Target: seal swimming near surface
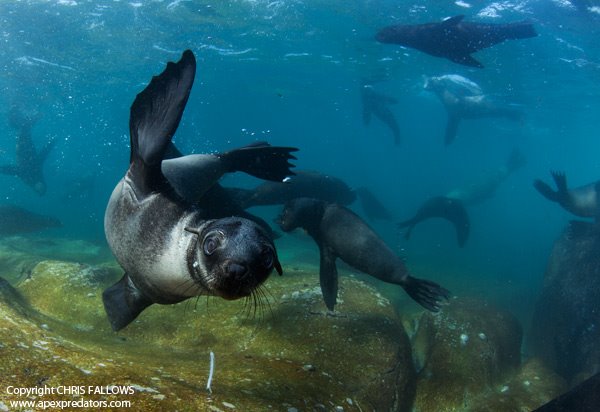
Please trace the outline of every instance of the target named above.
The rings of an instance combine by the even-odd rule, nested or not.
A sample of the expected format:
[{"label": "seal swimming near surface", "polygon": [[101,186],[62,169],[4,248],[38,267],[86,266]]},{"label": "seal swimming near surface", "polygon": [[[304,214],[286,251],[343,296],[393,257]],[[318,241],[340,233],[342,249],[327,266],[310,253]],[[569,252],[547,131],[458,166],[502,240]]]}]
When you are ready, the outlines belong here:
[{"label": "seal swimming near surface", "polygon": [[427,200],[420,206],[415,215],[411,218],[398,224],[398,228],[408,228],[405,234],[405,238],[409,239],[413,229],[419,223],[428,219],[437,217],[445,219],[449,221],[453,224],[456,231],[457,239],[459,246],[463,247],[468,239],[470,227],[468,214],[461,200],[449,198],[444,196],[436,196]]},{"label": "seal swimming near surface", "polygon": [[484,68],[482,64],[470,55],[473,53],[505,41],[505,40],[531,38],[537,35],[532,23],[524,21],[502,24],[464,22],[464,15],[459,15],[447,19],[441,22],[412,25],[401,24],[384,27],[374,36],[378,42],[395,44],[416,49],[433,56],[445,58],[459,64],[471,67]]},{"label": "seal swimming near surface", "polygon": [[320,253],[320,284],[325,303],[329,310],[334,310],[338,292],[338,276],[335,259],[339,258],[356,269],[385,282],[401,286],[413,300],[430,311],[439,311],[441,299],[447,299],[450,292],[432,281],[412,277],[404,263],[362,219],[344,206],[316,199],[299,198],[286,203],[278,220],[279,225],[285,233],[298,228],[304,228],[318,245]]},{"label": "seal swimming near surface", "polygon": [[541,180],[537,179],[533,183],[538,192],[543,195],[546,199],[557,203],[565,209],[576,216],[598,218],[600,215],[600,181],[571,189],[568,189],[566,175],[562,172],[550,171],[556,186],[557,190],[553,190],[550,186]]},{"label": "seal swimming near surface", "polygon": [[[134,320],[145,308],[154,303],[173,304],[197,295],[215,295],[229,300],[250,296],[266,279],[275,268],[280,275],[282,271],[273,242],[264,229],[251,220],[233,216],[217,219],[207,219],[202,208],[195,203],[179,195],[161,169],[183,113],[195,77],[196,61],[192,51],[186,50],[177,63],[169,62],[161,74],[152,78],[148,86],[136,96],[130,110],[130,163],[127,172],[115,188],[106,207],[104,224],[107,241],[113,253],[125,272],[121,280],[103,292],[103,303],[113,330],[120,330]],[[234,150],[223,154],[174,158],[165,166],[174,182],[194,181],[197,186],[194,195],[198,196],[208,191],[225,172],[242,171],[258,177],[280,180],[291,174],[289,160],[295,148],[271,147],[267,143]]]},{"label": "seal swimming near surface", "polygon": [[39,118],[38,114],[24,114],[19,107],[13,105],[9,111],[9,123],[18,133],[16,139],[15,164],[0,166],[0,173],[14,176],[20,178],[24,183],[32,188],[38,195],[45,195],[47,188],[43,171],[43,166],[49,154],[53,148],[56,142],[54,139],[49,140],[43,148],[38,151],[33,142],[31,130]]},{"label": "seal swimming near surface", "polygon": [[490,117],[501,117],[516,121],[520,120],[523,116],[522,112],[515,107],[507,104],[501,104],[483,93],[482,89],[474,82],[462,76],[454,74],[435,76],[427,78],[424,85],[424,89],[435,93],[443,104],[448,116],[447,121],[444,140],[446,146],[454,141],[457,134],[460,122],[464,119],[472,119]]}]

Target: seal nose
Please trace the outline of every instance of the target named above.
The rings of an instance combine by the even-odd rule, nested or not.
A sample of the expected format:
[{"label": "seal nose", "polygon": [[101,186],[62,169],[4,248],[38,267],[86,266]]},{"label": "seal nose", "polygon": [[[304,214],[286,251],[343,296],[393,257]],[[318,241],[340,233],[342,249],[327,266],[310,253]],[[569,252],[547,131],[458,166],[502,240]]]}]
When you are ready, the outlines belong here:
[{"label": "seal nose", "polygon": [[248,271],[247,267],[241,264],[233,262],[230,262],[227,267],[227,271],[230,276],[234,278],[241,279]]}]

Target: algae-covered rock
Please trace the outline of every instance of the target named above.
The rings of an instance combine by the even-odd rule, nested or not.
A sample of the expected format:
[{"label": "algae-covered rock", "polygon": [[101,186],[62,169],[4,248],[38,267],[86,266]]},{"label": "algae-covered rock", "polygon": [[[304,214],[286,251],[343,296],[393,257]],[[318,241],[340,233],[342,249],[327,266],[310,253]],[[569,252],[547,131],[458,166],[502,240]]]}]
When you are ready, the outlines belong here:
[{"label": "algae-covered rock", "polygon": [[600,235],[597,224],[581,222],[573,222],[571,227],[567,229],[555,243],[545,274],[542,292],[537,302],[532,322],[531,335],[531,345],[533,353],[544,360],[547,364],[573,385],[600,371],[600,286]]},{"label": "algae-covered rock", "polygon": [[513,411],[518,412],[522,411],[527,412],[534,410],[564,392],[566,388],[565,381],[550,369],[544,365],[541,360],[535,358],[527,361],[514,376],[501,383],[494,386],[474,397],[474,398],[467,412],[505,412]]},{"label": "algae-covered rock", "polygon": [[417,390],[415,409],[420,412],[436,412],[464,410],[472,403],[474,397],[501,383],[518,369],[520,362],[520,351],[522,336],[522,330],[516,318],[509,313],[489,306],[481,301],[455,299],[438,314],[424,313],[420,319],[413,343],[414,356],[418,371]]},{"label": "algae-covered rock", "polygon": [[[45,260],[34,268],[29,279],[18,286],[23,298],[39,313],[29,319],[12,310],[5,301],[0,302],[0,354],[12,361],[0,363],[0,388],[10,385],[27,387],[41,385],[52,387],[75,385],[92,386],[123,385],[136,387],[134,395],[85,394],[84,398],[98,400],[131,400],[133,410],[232,410],[251,411],[280,410],[409,411],[414,397],[415,372],[412,363],[409,340],[389,302],[368,285],[352,277],[341,276],[338,311],[333,314],[326,313],[318,283],[318,274],[311,271],[287,270],[285,276],[270,278],[256,300],[234,301],[202,297],[175,305],[153,305],[142,313],[137,320],[119,333],[112,333],[102,307],[101,291],[121,276],[109,266],[103,269],[77,264]],[[214,352],[215,364],[210,393],[206,390],[210,352]],[[72,397],[55,394],[32,397],[37,400],[64,400]],[[0,390],[0,401],[6,404],[15,398]]]}]

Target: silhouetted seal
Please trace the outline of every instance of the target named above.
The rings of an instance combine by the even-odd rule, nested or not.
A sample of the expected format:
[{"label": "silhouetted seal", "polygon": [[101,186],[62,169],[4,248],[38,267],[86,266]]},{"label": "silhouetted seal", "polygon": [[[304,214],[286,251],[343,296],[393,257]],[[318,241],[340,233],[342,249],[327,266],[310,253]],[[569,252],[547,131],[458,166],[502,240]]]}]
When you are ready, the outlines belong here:
[{"label": "silhouetted seal", "polygon": [[169,62],[163,73],[153,78],[149,85],[137,96],[131,107],[130,120],[131,155],[129,169],[113,191],[106,209],[104,225],[108,244],[125,273],[121,280],[103,292],[104,306],[114,331],[123,328],[136,318],[140,312],[153,303],[172,304],[197,295],[216,295],[230,300],[248,296],[266,279],[274,267],[281,275],[282,271],[273,242],[264,229],[248,219],[233,216],[219,219],[207,219],[204,210],[197,204],[178,193],[185,192],[185,182],[195,182],[194,196],[200,197],[212,187],[225,172],[244,171],[258,177],[280,180],[291,174],[288,161],[294,148],[280,148],[261,144],[235,150],[219,155],[184,156],[170,160],[164,167],[169,170],[169,181],[161,168],[182,115],[195,77],[196,62],[192,51],[186,50],[178,63]]},{"label": "silhouetted seal", "polygon": [[399,103],[396,99],[390,96],[377,92],[371,84],[362,83],[361,86],[361,98],[363,110],[363,123],[369,126],[372,116],[376,117],[390,129],[394,138],[394,144],[397,145],[402,141],[398,124],[394,115],[388,106]]},{"label": "silhouetted seal", "polygon": [[438,217],[448,220],[454,225],[456,232],[459,246],[463,247],[468,238],[470,226],[468,215],[466,210],[461,200],[449,198],[444,196],[436,196],[425,201],[419,208],[416,213],[412,218],[398,224],[399,228],[408,227],[404,238],[409,239],[413,229],[419,223],[425,220]]},{"label": "silhouetted seal", "polygon": [[412,25],[405,25],[401,24],[385,27],[376,34],[376,40],[382,43],[391,43],[413,48],[434,56],[448,59],[459,64],[474,67],[483,68],[482,64],[471,56],[470,54],[507,40],[529,38],[537,36],[533,26],[530,22],[518,22],[503,24],[480,23],[464,22],[464,15],[459,15],[447,19],[441,22]]},{"label": "silhouetted seal", "polygon": [[449,297],[449,292],[434,282],[412,277],[403,262],[361,218],[343,206],[316,199],[299,198],[286,203],[278,220],[281,229],[286,232],[301,227],[316,241],[320,251],[320,284],[327,309],[334,310],[338,291],[338,276],[335,260],[339,258],[351,266],[382,281],[402,286],[412,299],[427,309],[433,311],[438,311],[441,300]]},{"label": "silhouetted seal", "polygon": [[33,143],[31,131],[40,116],[33,114],[23,114],[18,106],[12,106],[9,112],[9,123],[18,133],[16,138],[15,163],[11,165],[6,165],[0,166],[0,173],[14,176],[19,178],[39,195],[44,195],[47,189],[43,171],[43,166],[48,156],[56,142],[54,139],[49,140],[43,148],[38,151],[35,147]]}]

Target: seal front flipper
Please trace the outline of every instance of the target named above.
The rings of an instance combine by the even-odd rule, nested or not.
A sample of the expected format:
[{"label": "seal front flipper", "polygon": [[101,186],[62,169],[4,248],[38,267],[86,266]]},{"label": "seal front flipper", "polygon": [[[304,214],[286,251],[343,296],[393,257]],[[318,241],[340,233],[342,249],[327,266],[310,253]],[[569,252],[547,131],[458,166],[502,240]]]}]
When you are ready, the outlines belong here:
[{"label": "seal front flipper", "polygon": [[456,63],[467,66],[472,67],[480,68],[484,68],[484,65],[478,61],[469,54],[450,54],[449,56],[448,54],[448,59]]},{"label": "seal front flipper", "polygon": [[124,274],[120,281],[105,290],[102,295],[104,306],[106,312],[113,330],[117,331],[123,328],[133,321],[146,307],[150,306],[153,302],[145,296],[133,283],[128,275]]},{"label": "seal front flipper", "polygon": [[178,63],[169,62],[164,70],[160,75],[153,77],[149,85],[137,95],[131,107],[130,114],[130,129],[131,153],[129,174],[138,190],[145,194],[159,189],[166,182],[160,170],[160,165],[171,142],[173,136],[179,124],[193,84],[196,68],[196,62],[193,54],[190,50],[186,50]]},{"label": "seal front flipper", "polygon": [[332,312],[336,303],[338,288],[338,275],[335,262],[336,258],[328,248],[324,245],[320,245],[320,286],[326,306]]},{"label": "seal front flipper", "polygon": [[407,276],[403,285],[402,285],[407,294],[420,305],[433,312],[439,311],[440,307],[440,303],[442,299],[448,299],[450,295],[450,292],[436,283],[428,280],[415,278],[411,276]]},{"label": "seal front flipper", "polygon": [[243,172],[261,179],[280,182],[287,177],[294,175],[290,168],[294,166],[288,160],[297,159],[290,153],[298,150],[298,148],[273,146],[265,142],[257,142],[252,144],[220,154],[219,157],[226,165],[227,172]]},{"label": "seal front flipper", "polygon": [[451,144],[454,141],[457,134],[460,121],[460,117],[455,115],[449,114],[448,115],[447,123],[445,133],[445,139],[444,141],[446,146]]}]

